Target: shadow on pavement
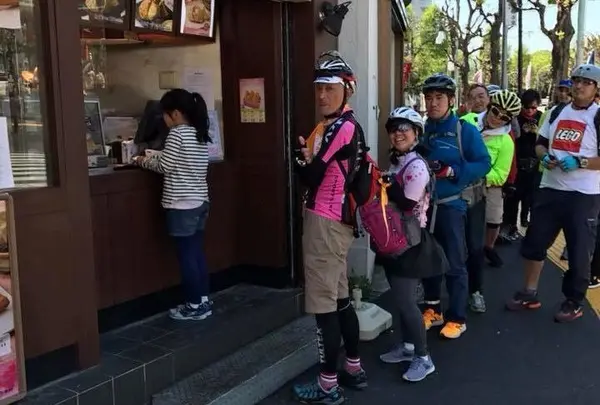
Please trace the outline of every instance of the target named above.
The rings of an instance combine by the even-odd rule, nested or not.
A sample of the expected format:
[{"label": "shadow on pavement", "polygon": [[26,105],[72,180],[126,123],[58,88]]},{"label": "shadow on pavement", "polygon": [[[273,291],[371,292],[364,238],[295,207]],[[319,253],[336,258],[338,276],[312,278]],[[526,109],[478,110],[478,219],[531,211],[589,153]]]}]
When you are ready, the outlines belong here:
[{"label": "shadow on pavement", "polygon": [[[545,266],[539,293],[544,307],[534,312],[512,313],[504,311],[504,302],[522,285],[522,268],[517,245],[498,248],[506,263],[501,269],[486,268],[484,290],[488,310],[486,314],[470,316],[466,333],[457,341],[443,341],[438,336],[439,327],[429,331],[430,349],[437,371],[423,382],[415,384],[406,383],[400,378],[407,365],[385,365],[377,357],[394,343],[393,330],[381,336],[377,340],[362,344],[361,355],[364,366],[369,376],[369,389],[363,392],[346,391],[349,402],[356,404],[385,405],[397,404],[401,401],[421,401],[433,405],[452,403],[464,405],[506,405],[517,404],[550,405],[592,405],[600,402],[600,381],[596,367],[600,364],[600,323],[593,310],[587,305],[584,316],[571,324],[558,324],[553,321],[553,315],[561,301],[561,271],[548,260]],[[261,405],[292,404],[291,383],[309,380],[316,375],[318,369],[314,368],[289,384],[271,397],[261,402]],[[379,304],[385,308],[390,308],[389,293],[381,297]]]}]

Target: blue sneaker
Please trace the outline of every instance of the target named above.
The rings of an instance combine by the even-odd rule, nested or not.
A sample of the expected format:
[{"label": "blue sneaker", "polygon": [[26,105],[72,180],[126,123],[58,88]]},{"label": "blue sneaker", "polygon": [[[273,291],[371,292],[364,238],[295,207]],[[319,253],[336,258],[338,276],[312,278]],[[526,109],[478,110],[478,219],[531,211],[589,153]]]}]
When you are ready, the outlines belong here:
[{"label": "blue sneaker", "polygon": [[305,404],[317,404],[336,405],[343,404],[345,400],[342,389],[337,385],[326,392],[316,380],[315,382],[299,385],[294,385],[293,390],[296,399]]},{"label": "blue sneaker", "polygon": [[195,309],[191,304],[187,303],[185,305],[181,305],[176,308],[170,310],[169,315],[171,319],[178,320],[203,320],[207,318],[212,315],[212,302],[208,301],[201,304]]},{"label": "blue sneaker", "polygon": [[411,362],[414,357],[414,346],[408,348],[406,344],[402,344],[396,346],[386,353],[380,355],[380,360],[385,363],[391,364],[395,364],[405,362]]},{"label": "blue sneaker", "polygon": [[404,375],[403,374],[403,379],[410,382],[417,382],[421,381],[427,377],[427,376],[435,371],[435,367],[432,361],[430,356],[423,357],[419,356],[416,356],[411,363],[408,369]]}]

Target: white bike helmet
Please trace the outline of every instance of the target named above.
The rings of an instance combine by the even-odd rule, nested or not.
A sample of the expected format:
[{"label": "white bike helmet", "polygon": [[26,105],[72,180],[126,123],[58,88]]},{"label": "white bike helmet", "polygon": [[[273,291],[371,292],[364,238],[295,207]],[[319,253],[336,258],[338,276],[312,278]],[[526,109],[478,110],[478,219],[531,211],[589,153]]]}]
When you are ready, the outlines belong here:
[{"label": "white bike helmet", "polygon": [[598,85],[600,85],[600,67],[596,66],[592,64],[582,64],[577,67],[573,70],[571,75],[571,79],[578,78],[582,78],[594,81]]},{"label": "white bike helmet", "polygon": [[424,132],[424,124],[423,119],[420,114],[413,109],[408,107],[398,107],[391,112],[386,123],[386,129],[388,129],[391,125],[396,123],[399,121],[408,121],[414,126],[422,133]]},{"label": "white bike helmet", "polygon": [[500,107],[513,117],[517,116],[520,113],[522,105],[521,101],[517,94],[509,90],[499,90],[492,94],[490,98],[492,104],[494,104]]}]

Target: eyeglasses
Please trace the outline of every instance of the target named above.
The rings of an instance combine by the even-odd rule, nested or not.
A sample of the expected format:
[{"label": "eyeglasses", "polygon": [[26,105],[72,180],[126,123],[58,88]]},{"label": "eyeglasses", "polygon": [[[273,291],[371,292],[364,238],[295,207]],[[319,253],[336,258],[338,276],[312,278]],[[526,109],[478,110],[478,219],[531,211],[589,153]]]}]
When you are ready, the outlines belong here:
[{"label": "eyeglasses", "polygon": [[533,106],[524,107],[525,110],[535,110],[539,107],[536,105],[531,105]]},{"label": "eyeglasses", "polygon": [[413,127],[410,123],[406,122],[396,123],[393,122],[388,125],[386,123],[386,130],[390,135],[396,132],[407,132],[413,128]]},{"label": "eyeglasses", "polygon": [[595,81],[589,79],[578,77],[574,77],[571,81],[575,84],[582,84],[586,86],[589,86],[596,83]]},{"label": "eyeglasses", "polygon": [[491,105],[490,108],[490,112],[494,115],[500,119],[504,121],[509,122],[512,120],[512,116],[508,115],[497,106],[495,105]]}]

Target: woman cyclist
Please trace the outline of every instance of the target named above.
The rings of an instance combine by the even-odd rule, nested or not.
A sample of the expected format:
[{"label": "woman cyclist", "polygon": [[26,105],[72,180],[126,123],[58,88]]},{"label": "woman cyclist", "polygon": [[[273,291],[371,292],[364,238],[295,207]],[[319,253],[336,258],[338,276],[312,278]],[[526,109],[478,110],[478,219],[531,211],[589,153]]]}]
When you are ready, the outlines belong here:
[{"label": "woman cyclist", "polygon": [[[387,353],[380,356],[381,360],[386,363],[410,362],[409,368],[403,375],[404,379],[411,382],[421,381],[436,369],[429,355],[426,340],[426,331],[421,312],[417,302],[417,286],[422,278],[441,274],[448,265],[441,248],[426,230],[421,230],[421,242],[398,256],[378,256],[384,268],[396,303],[396,309],[400,316],[395,335],[399,345]],[[427,214],[431,188],[427,189],[431,179],[428,163],[414,150],[424,129],[423,120],[417,112],[407,107],[400,107],[392,111],[386,123],[386,128],[392,146],[390,152],[390,162],[388,195],[395,209],[415,216],[421,229],[427,226]]]},{"label": "woman cyclist", "polygon": [[484,252],[491,265],[495,267],[501,267],[503,262],[494,247],[503,219],[503,192],[502,188],[506,182],[510,172],[514,154],[514,145],[510,133],[512,120],[521,112],[521,102],[516,93],[508,90],[500,90],[491,95],[489,108],[478,118],[479,128],[491,159],[491,169],[486,176],[487,193],[486,214],[486,234]]}]

